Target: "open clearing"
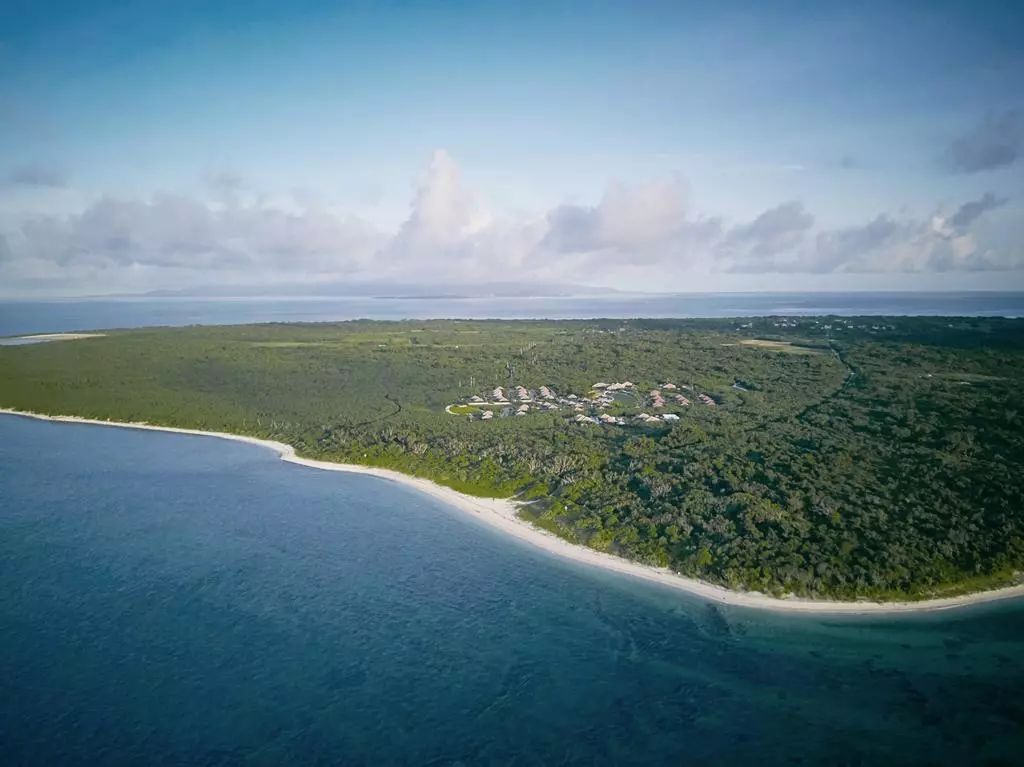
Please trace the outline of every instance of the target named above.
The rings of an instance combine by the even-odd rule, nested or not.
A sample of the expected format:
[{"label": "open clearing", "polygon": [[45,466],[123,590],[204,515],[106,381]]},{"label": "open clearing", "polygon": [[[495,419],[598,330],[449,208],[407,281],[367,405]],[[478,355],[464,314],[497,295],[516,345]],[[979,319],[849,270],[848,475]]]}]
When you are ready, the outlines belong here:
[{"label": "open clearing", "polygon": [[807,354],[814,355],[821,354],[822,350],[810,347],[797,345],[792,342],[761,339],[747,339],[739,341],[740,345],[748,346],[765,349],[765,350],[796,354]]}]

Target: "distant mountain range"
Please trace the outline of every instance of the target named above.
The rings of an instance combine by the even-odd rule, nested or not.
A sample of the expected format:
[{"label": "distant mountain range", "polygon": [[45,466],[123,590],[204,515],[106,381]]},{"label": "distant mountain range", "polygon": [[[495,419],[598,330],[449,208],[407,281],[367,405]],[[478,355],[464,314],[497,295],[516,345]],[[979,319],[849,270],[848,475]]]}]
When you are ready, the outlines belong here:
[{"label": "distant mountain range", "polygon": [[536,297],[560,297],[610,295],[623,293],[615,289],[566,283],[512,282],[446,283],[425,283],[375,282],[334,282],[314,284],[275,284],[244,286],[211,286],[174,290],[158,290],[141,294],[146,297],[221,297],[225,298],[254,297],[359,297],[386,299],[435,298]]}]

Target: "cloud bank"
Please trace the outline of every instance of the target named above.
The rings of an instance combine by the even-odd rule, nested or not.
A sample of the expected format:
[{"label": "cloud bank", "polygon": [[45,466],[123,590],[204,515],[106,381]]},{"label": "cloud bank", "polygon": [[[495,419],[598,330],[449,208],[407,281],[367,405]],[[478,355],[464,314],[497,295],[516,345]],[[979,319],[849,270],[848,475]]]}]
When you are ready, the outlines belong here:
[{"label": "cloud bank", "polygon": [[100,199],[80,213],[62,218],[49,216],[28,218],[8,240],[25,257],[65,266],[71,265],[110,268],[138,265],[212,270],[254,267],[280,267],[317,271],[349,271],[370,259],[380,239],[361,221],[314,210],[295,212],[257,205],[217,207],[178,195],[159,194],[148,200]]},{"label": "cloud bank", "polygon": [[532,215],[496,217],[463,183],[457,164],[445,151],[436,151],[415,192],[407,217],[392,231],[382,231],[360,218],[310,204],[283,205],[245,199],[242,180],[232,173],[207,180],[216,193],[212,200],[162,193],[146,199],[99,198],[74,215],[28,215],[0,231],[0,275],[9,283],[100,283],[106,286],[135,285],[127,277],[145,275],[148,287],[174,287],[226,279],[309,281],[332,278],[371,279],[491,280],[554,279],[601,284],[625,270],[656,277],[658,289],[673,290],[688,272],[735,274],[806,274],[982,271],[1024,268],[1024,251],[1005,236],[997,247],[985,240],[986,223],[1008,200],[990,193],[923,216],[882,212],[865,221],[844,227],[822,227],[801,200],[784,201],[743,222],[693,209],[685,183],[678,176],[633,186],[612,181],[594,205],[565,203]]}]

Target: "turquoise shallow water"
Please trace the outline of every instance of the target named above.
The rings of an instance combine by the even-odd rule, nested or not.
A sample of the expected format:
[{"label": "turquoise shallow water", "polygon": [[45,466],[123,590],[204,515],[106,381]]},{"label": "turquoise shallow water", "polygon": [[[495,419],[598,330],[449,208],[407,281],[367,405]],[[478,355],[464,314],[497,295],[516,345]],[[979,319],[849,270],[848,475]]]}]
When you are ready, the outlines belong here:
[{"label": "turquoise shallow water", "polygon": [[834,764],[1019,764],[1024,747],[1024,604],[1011,603],[940,614],[879,619],[791,616],[713,606],[669,590],[569,563],[506,538],[428,497],[375,478],[323,472],[281,462],[269,451],[223,440],[0,417],[0,745],[4,764]]}]

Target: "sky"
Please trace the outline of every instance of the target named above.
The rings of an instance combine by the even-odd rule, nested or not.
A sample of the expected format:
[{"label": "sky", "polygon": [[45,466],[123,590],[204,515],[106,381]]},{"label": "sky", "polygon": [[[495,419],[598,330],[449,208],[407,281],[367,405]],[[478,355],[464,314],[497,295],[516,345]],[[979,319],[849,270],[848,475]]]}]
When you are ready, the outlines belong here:
[{"label": "sky", "polygon": [[1024,3],[902,2],[341,3],[318,0],[219,2],[4,0],[0,5],[0,297],[87,295],[224,285],[272,285],[376,280],[562,282],[647,291],[1024,289]]}]

